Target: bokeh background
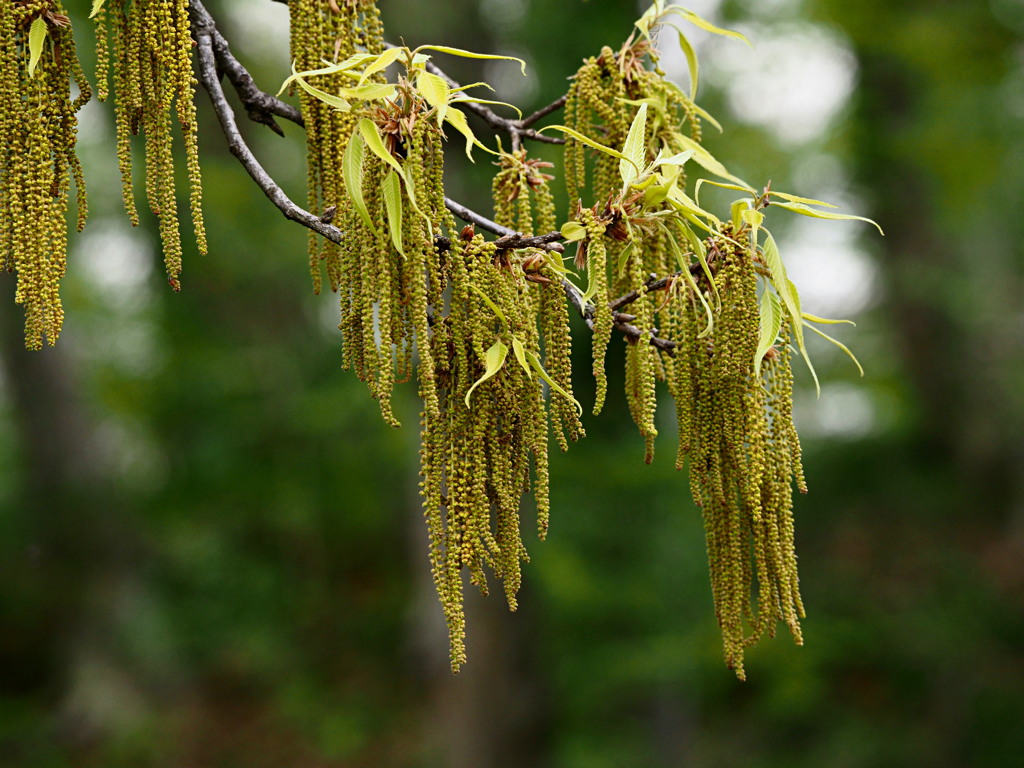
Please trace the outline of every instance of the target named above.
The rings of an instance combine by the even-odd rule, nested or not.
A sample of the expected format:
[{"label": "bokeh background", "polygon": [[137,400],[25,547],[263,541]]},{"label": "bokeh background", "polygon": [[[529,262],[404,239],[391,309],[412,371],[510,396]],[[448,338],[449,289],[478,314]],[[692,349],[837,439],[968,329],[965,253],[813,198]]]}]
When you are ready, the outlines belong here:
[{"label": "bokeh background", "polygon": [[[673,461],[670,413],[656,462],[649,466],[620,399],[586,422],[589,438],[552,462],[553,516],[549,541],[533,544],[518,613],[510,616],[499,598],[469,600],[469,664],[454,678],[448,671],[445,632],[429,575],[417,490],[416,404],[408,387],[397,402],[404,429],[388,429],[361,385],[341,369],[334,296],[312,296],[305,271],[305,233],[279,216],[230,157],[200,92],[209,256],[187,255],[181,294],[167,291],[152,223],[132,231],[121,212],[110,109],[93,103],[82,113],[81,142],[94,214],[86,232],[73,239],[65,332],[57,349],[25,353],[11,275],[0,277],[0,657],[0,767],[194,768],[753,766],[1007,766],[1024,754],[1024,317],[1021,243],[1024,237],[1024,4],[1019,0],[762,0],[756,3],[695,0],[688,7],[746,32],[756,48],[695,32],[703,67],[701,100],[727,128],[705,134],[710,149],[747,180],[833,201],[882,223],[885,239],[866,225],[768,217],[809,311],[858,321],[838,331],[865,364],[864,379],[840,353],[814,346],[824,386],[820,400],[800,373],[797,408],[811,493],[797,501],[797,536],[807,617],[803,648],[783,636],[750,650],[746,684],[724,669],[708,583],[701,521]],[[499,97],[535,108],[558,96],[583,57],[623,41],[641,8],[631,1],[381,0],[389,37],[514,54],[528,59],[528,81],[508,64],[484,68]],[[287,74],[287,9],[269,0],[209,0],[210,11],[265,89],[273,92]],[[253,124],[244,128],[258,154],[295,199],[304,197],[303,137],[290,125],[284,140]],[[451,196],[487,211],[487,159],[468,169],[452,152]],[[71,3],[80,48],[91,47],[83,3]],[[685,84],[685,67],[668,34],[665,66]],[[577,385],[585,406],[594,398],[581,357]],[[482,78],[462,61],[447,68],[465,82]],[[621,379],[618,349],[609,367]]]}]

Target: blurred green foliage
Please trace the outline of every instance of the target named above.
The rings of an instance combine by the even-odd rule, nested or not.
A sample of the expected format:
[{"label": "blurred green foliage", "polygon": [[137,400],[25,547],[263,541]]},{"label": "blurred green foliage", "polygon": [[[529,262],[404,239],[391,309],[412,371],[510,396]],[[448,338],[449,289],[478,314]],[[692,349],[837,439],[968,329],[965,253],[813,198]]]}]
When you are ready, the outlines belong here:
[{"label": "blurred green foliage", "polygon": [[[728,129],[710,148],[749,180],[814,195],[789,183],[806,154],[824,153],[841,161],[847,184],[889,236],[871,242],[877,297],[848,334],[869,375],[854,382],[844,361],[824,366],[823,386],[856,386],[875,413],[874,427],[853,435],[815,431],[813,392],[804,390],[809,496],[798,500],[797,535],[808,615],[802,649],[783,637],[750,651],[745,685],[722,667],[698,514],[666,448],[649,468],[621,401],[587,424],[589,438],[552,462],[552,528],[547,543],[533,545],[517,616],[495,599],[469,601],[469,666],[456,678],[447,673],[444,628],[430,579],[416,487],[417,441],[412,397],[396,402],[405,429],[388,430],[360,384],[341,372],[332,296],[312,297],[306,281],[304,233],[278,216],[228,154],[199,94],[210,256],[186,255],[182,294],[164,290],[152,230],[130,233],[119,215],[108,112],[95,108],[83,139],[98,234],[71,257],[66,333],[57,349],[26,354],[12,301],[0,302],[0,767],[139,766],[453,766],[1004,766],[1024,752],[1024,459],[1021,313],[1024,75],[1019,58],[1024,12],[1015,0],[972,3],[779,1],[758,9],[733,1],[720,10],[757,42],[793,22],[821,24],[851,51],[859,75],[849,104],[817,144],[794,145],[731,110],[726,83],[702,98]],[[524,111],[555,98],[583,57],[624,38],[638,9],[617,1],[431,3],[382,2],[390,36],[528,56],[537,84]],[[275,91],[288,63],[246,43],[246,4],[209,3],[261,84]],[[253,126],[254,147],[293,195],[302,196],[301,137],[263,135]],[[452,179],[452,196],[484,206],[486,162]],[[283,39],[287,11],[272,6]],[[609,361],[613,393],[622,355]]]}]

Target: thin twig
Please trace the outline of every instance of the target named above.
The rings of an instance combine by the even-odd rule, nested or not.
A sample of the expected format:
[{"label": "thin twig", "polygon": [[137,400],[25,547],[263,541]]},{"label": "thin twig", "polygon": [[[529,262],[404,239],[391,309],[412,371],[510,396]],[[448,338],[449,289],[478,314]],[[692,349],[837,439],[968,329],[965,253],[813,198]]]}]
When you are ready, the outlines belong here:
[{"label": "thin twig", "polygon": [[295,204],[266,171],[256,158],[241,135],[232,109],[226,98],[217,73],[214,39],[216,28],[212,18],[203,6],[201,0],[191,0],[189,9],[192,22],[193,34],[197,42],[200,80],[209,95],[230,150],[264,193],[288,219],[295,221],[319,233],[334,243],[340,243],[343,236],[341,230]]},{"label": "thin twig", "polygon": [[277,116],[285,119],[304,127],[304,119],[297,108],[259,89],[250,73],[246,69],[232,54],[228,42],[216,28],[212,18],[200,0],[191,4],[191,12],[194,23],[201,27],[209,29],[218,69],[225,74],[245,107],[249,118],[255,122],[266,125],[279,135],[284,136],[283,130],[273,117]]}]

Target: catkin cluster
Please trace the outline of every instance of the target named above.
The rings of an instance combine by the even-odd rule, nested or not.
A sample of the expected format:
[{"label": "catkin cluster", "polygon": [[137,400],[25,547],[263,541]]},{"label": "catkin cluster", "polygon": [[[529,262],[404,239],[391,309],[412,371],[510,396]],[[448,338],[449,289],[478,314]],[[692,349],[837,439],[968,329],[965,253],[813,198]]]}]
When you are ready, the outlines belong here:
[{"label": "catkin cluster", "polygon": [[[375,0],[291,0],[289,4],[291,56],[297,72],[321,69],[326,62],[339,62],[358,52],[376,54],[383,50],[383,33]],[[341,171],[344,152],[357,118],[356,111],[340,111],[301,89],[298,94],[306,130],[308,210],[323,213],[352,206],[346,194]],[[322,286],[322,261],[326,269],[328,281],[333,291],[343,282],[339,247],[310,231],[308,243],[310,270],[315,292],[319,293]],[[352,84],[342,74],[321,75],[316,86],[330,92]]]},{"label": "catkin cluster", "polygon": [[[571,368],[571,341],[567,306],[559,277],[547,268],[547,260],[541,251],[529,250],[522,255],[520,263],[527,280],[533,284],[529,293],[544,342],[544,365],[548,373],[568,396],[553,397],[549,405],[551,425],[561,450],[567,450],[569,442],[583,437],[585,433],[572,397]],[[522,149],[500,156],[499,171],[492,183],[495,222],[525,234],[539,234],[553,231],[556,227],[554,199],[548,183],[555,178],[542,170],[553,166],[549,163],[527,157],[526,151]]]},{"label": "catkin cluster", "polygon": [[744,648],[764,636],[773,636],[777,621],[785,622],[799,645],[801,638],[799,619],[803,617],[794,549],[791,487],[795,477],[799,488],[805,491],[800,461],[800,447],[792,419],[792,378],[787,327],[782,327],[780,346],[769,349],[758,376],[752,365],[758,344],[757,276],[750,249],[721,238],[708,241],[715,254],[715,289],[720,299],[711,334],[701,336],[702,313],[693,296],[684,291],[678,297],[683,313],[673,318],[673,329],[678,335],[677,357],[666,368],[679,419],[679,461],[688,460],[692,495],[703,512],[716,614],[723,633],[725,660],[742,680]]},{"label": "catkin cluster", "polygon": [[111,47],[114,61],[113,85],[116,114],[117,152],[124,204],[133,225],[139,222],[132,182],[132,137],[142,132],[145,146],[145,188],[148,205],[157,218],[169,283],[174,290],[179,291],[182,251],[175,186],[174,144],[171,126],[173,113],[181,127],[190,192],[190,209],[199,253],[206,253],[206,238],[201,209],[201,177],[198,156],[196,113],[193,98],[196,81],[192,72],[192,44],[187,0],[108,0],[96,13],[98,88],[100,100],[107,98]]},{"label": "catkin cluster", "polygon": [[549,514],[547,445],[548,431],[542,383],[526,356],[540,357],[541,349],[530,284],[520,264],[477,236],[454,243],[450,253],[450,313],[433,327],[432,348],[438,371],[435,380],[439,409],[435,416],[425,409],[422,415],[422,490],[430,538],[431,565],[449,628],[453,672],[465,661],[462,571],[468,571],[470,583],[487,594],[486,565],[502,581],[509,608],[515,611],[521,563],[529,558],[521,538],[519,513],[522,497],[532,489],[541,539],[546,535]]},{"label": "catkin cluster", "polygon": [[[792,421],[792,379],[787,325],[756,373],[755,358],[759,345],[758,250],[749,243],[749,225],[720,224],[716,232],[697,245],[689,224],[666,204],[644,209],[642,191],[622,190],[618,158],[591,151],[570,137],[565,150],[567,186],[573,202],[581,195],[595,202],[591,209],[574,202],[573,220],[587,231],[578,244],[577,267],[586,268],[594,310],[593,360],[599,410],[606,393],[605,354],[615,321],[627,322],[641,330],[641,337],[627,336],[625,392],[631,414],[645,440],[647,462],[653,459],[657,381],[663,382],[674,401],[678,425],[677,468],[689,467],[692,496],[703,511],[713,594],[727,663],[742,679],[744,649],[762,636],[773,634],[778,620],[785,623],[800,643],[799,619],[803,616],[793,544],[792,483],[805,492],[798,439]],[[623,147],[639,99],[658,117],[647,122],[645,164],[660,150],[669,155],[691,148],[700,138],[699,115],[689,98],[655,71],[645,70],[640,59],[652,52],[642,40],[587,60],[574,78],[566,108],[567,125],[614,148]],[[652,276],[680,275],[666,290],[648,291]],[[610,299],[629,295],[628,315],[612,313]],[[654,334],[677,342],[674,351],[647,343]],[[706,252],[707,272],[694,253],[696,247]]]},{"label": "catkin cluster", "polygon": [[[26,307],[25,346],[34,349],[57,342],[64,316],[57,286],[66,272],[67,220],[71,179],[76,187],[78,229],[84,226],[87,210],[81,166],[76,155],[76,113],[90,97],[90,90],[77,59],[70,23],[58,0],[0,0],[0,266],[17,274],[16,302]],[[78,95],[72,99],[72,79],[78,88]]]}]

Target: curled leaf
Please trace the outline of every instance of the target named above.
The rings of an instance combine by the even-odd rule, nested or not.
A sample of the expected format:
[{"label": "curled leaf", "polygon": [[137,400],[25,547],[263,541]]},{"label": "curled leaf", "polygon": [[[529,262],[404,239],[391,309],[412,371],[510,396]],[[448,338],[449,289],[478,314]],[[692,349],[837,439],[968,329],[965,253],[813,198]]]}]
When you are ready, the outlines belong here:
[{"label": "curled leaf", "polygon": [[427,50],[431,50],[458,56],[465,58],[478,59],[505,60],[515,61],[520,63],[523,76],[526,76],[526,63],[521,59],[510,56],[476,53],[456,48],[432,45],[424,45],[415,49],[414,54],[418,54],[423,51]]},{"label": "curled leaf", "polygon": [[504,364],[508,352],[508,348],[499,338],[485,353],[485,372],[470,388],[467,392],[465,398],[466,407],[470,408],[470,398],[474,390],[485,381],[497,374]]},{"label": "curled leaf", "polygon": [[785,209],[802,215],[820,219],[835,220],[856,220],[865,222],[871,224],[877,228],[880,233],[884,236],[884,232],[880,226],[874,221],[868,218],[849,214],[841,214],[830,211],[825,211],[817,210],[805,204],[797,202],[773,202],[773,206]]},{"label": "curled leaf", "polygon": [[551,389],[571,401],[574,405],[581,416],[583,413],[581,404],[547,374],[536,354],[526,349],[526,355],[530,363],[541,379],[546,382]]}]

